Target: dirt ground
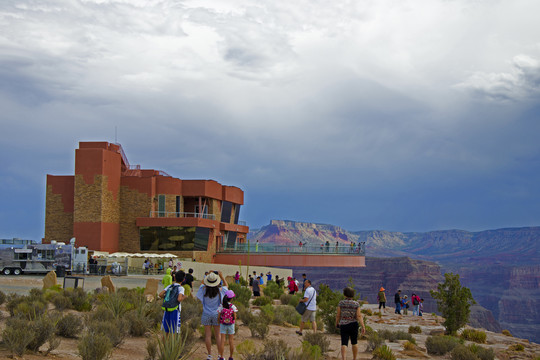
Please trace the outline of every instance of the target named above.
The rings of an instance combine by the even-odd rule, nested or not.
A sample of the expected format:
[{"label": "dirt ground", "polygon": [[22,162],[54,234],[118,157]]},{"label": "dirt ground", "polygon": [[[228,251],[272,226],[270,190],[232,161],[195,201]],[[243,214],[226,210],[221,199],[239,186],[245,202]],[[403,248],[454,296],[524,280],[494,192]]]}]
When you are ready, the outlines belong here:
[{"label": "dirt ground", "polygon": [[[409,352],[403,350],[403,341],[393,343],[387,342],[399,359],[448,359],[449,357],[436,357],[428,355],[425,351],[425,341],[430,332],[443,330],[441,324],[442,318],[429,314],[422,317],[404,316],[395,315],[393,309],[387,309],[382,317],[374,316],[365,317],[366,324],[376,330],[383,329],[407,331],[410,325],[419,325],[422,329],[422,333],[414,335],[418,345],[418,350]],[[525,340],[518,339],[486,331],[489,343],[482,345],[491,347],[496,351],[498,359],[536,359],[540,354],[540,346],[536,344],[530,344]],[[146,349],[147,337],[127,337],[123,343],[113,351],[111,359],[126,360],[144,360],[147,354]],[[0,289],[5,293],[15,292],[21,294],[25,294],[32,288],[42,288],[42,276],[25,276],[0,276]],[[61,342],[59,347],[46,356],[41,353],[35,354],[26,353],[24,359],[32,360],[53,359],[80,359],[77,350],[77,340],[61,338]],[[297,327],[286,327],[271,325],[268,339],[280,339],[284,341],[292,348],[301,347],[302,337],[296,334]],[[139,287],[144,287],[148,278],[161,278],[161,276],[150,276],[137,275],[133,276],[112,278],[115,286],[132,288]],[[236,345],[248,339],[254,342],[257,349],[263,348],[263,340],[252,338],[249,329],[239,321],[235,341]],[[331,345],[331,351],[324,356],[326,360],[341,359],[340,352],[340,339],[338,335],[328,335]],[[198,339],[196,345],[197,350],[191,358],[195,360],[206,360],[206,349],[202,339]],[[84,284],[85,290],[90,291],[100,286],[100,276],[85,277]],[[367,345],[367,341],[359,341],[359,353],[358,360],[372,359],[371,353],[364,352]],[[509,345],[515,343],[520,343],[524,345],[526,350],[520,353],[512,353],[507,356],[505,352]],[[1,314],[0,329],[4,329],[4,319],[9,316],[4,305],[0,307]],[[11,359],[9,352],[4,348],[0,347],[0,359]],[[376,311],[377,305],[366,304],[362,307]],[[217,356],[217,350],[214,344],[212,352],[215,360]],[[350,348],[346,359],[352,359],[352,354]],[[62,283],[62,278],[58,278],[58,284]],[[237,353],[235,359],[242,359]]]}]

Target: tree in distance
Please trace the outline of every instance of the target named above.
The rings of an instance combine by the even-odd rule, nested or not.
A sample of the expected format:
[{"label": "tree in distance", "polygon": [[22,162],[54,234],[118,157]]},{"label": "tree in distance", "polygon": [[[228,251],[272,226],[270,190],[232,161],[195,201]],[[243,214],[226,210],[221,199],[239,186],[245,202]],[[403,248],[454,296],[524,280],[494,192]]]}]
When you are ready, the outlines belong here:
[{"label": "tree in distance", "polygon": [[465,287],[462,287],[459,278],[459,274],[445,273],[445,281],[438,284],[438,291],[430,290],[431,296],[437,300],[438,310],[445,319],[443,325],[448,335],[455,335],[457,331],[464,326],[468,321],[470,313],[470,306],[476,303],[472,296],[470,289]]}]

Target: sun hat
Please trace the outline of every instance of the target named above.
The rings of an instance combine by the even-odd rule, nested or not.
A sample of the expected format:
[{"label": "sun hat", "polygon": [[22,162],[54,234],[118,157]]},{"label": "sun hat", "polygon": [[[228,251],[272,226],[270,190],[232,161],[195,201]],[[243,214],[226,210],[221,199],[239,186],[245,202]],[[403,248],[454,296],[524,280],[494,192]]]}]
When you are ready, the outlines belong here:
[{"label": "sun hat", "polygon": [[234,298],[235,296],[235,294],[233,290],[228,290],[224,293],[226,294],[224,295],[230,299]]},{"label": "sun hat", "polygon": [[382,286],[379,291],[385,291],[385,290]]},{"label": "sun hat", "polygon": [[209,287],[215,287],[219,286],[221,281],[217,274],[213,273],[215,272],[210,272],[204,279],[203,281],[204,285],[208,286]]},{"label": "sun hat", "polygon": [[404,298],[408,298],[408,296],[406,295],[404,295]]}]

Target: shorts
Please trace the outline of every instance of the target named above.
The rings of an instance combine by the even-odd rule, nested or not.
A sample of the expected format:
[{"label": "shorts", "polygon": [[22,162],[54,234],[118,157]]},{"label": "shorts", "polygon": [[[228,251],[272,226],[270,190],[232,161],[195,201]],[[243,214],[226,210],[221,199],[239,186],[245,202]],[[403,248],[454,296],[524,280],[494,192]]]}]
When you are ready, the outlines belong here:
[{"label": "shorts", "polygon": [[314,310],[308,310],[306,309],[301,319],[302,322],[309,322],[307,321],[315,322],[316,320],[316,311]]},{"label": "shorts", "polygon": [[207,326],[219,326],[218,315],[217,313],[212,315],[203,313],[201,317],[201,324]]},{"label": "shorts", "polygon": [[181,324],[180,311],[179,312],[178,309],[171,311],[165,311],[162,320],[162,330],[163,330],[167,333],[179,333]]},{"label": "shorts", "polygon": [[256,297],[260,297],[260,292],[258,291],[253,291],[253,296]]},{"label": "shorts", "polygon": [[220,333],[223,334],[227,334],[234,335],[235,333],[235,325],[234,323],[232,324],[220,324]]},{"label": "shorts", "polygon": [[341,345],[344,346],[348,346],[349,338],[350,340],[352,345],[356,345],[357,343],[359,326],[357,321],[350,323],[342,325],[340,325],[341,341]]}]

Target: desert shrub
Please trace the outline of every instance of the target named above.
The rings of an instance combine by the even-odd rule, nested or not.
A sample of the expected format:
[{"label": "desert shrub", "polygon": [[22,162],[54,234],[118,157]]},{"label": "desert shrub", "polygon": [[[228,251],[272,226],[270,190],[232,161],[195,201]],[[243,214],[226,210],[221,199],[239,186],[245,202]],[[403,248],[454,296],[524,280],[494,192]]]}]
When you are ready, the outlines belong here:
[{"label": "desert shrub", "polygon": [[490,349],[474,344],[472,344],[468,346],[469,350],[473,353],[481,360],[494,360],[495,356],[493,351],[490,347]]},{"label": "desert shrub", "polygon": [[415,344],[409,341],[407,341],[403,344],[404,350],[414,350],[416,348]]},{"label": "desert shrub", "polygon": [[260,296],[262,297],[258,297],[253,301],[253,305],[258,306],[263,306],[268,304],[272,304],[272,298],[271,298],[267,296]]},{"label": "desert shrub", "polygon": [[158,348],[157,357],[158,360],[185,360],[191,358],[194,352],[188,341],[189,334],[182,331],[179,333],[160,333],[157,337],[157,350]]},{"label": "desert shrub", "polygon": [[395,331],[387,330],[379,330],[378,332],[380,336],[384,339],[388,340],[391,342],[395,342],[398,340],[407,340],[413,343],[413,344],[417,344],[415,340],[410,333],[399,330]]},{"label": "desert shrub", "polygon": [[241,306],[237,306],[238,309],[237,316],[243,323],[243,324],[247,326],[255,320],[255,316],[253,315],[248,307],[246,307],[239,305]]},{"label": "desert shrub", "polygon": [[249,301],[251,298],[252,293],[249,287],[238,285],[240,284],[233,283],[229,285],[229,289],[233,290],[236,296],[235,297],[235,304],[241,304],[247,307],[249,306]]},{"label": "desert shrub", "polygon": [[378,347],[374,349],[373,353],[373,359],[384,360],[396,360],[396,358],[393,352],[392,351],[387,345],[383,345]]},{"label": "desert shrub", "polygon": [[44,315],[39,317],[34,320],[29,322],[30,332],[26,336],[32,340],[28,343],[27,348],[32,351],[37,352],[41,346],[47,342],[54,337],[55,333],[55,325],[49,316]]},{"label": "desert shrub", "polygon": [[307,332],[304,336],[304,340],[308,342],[312,345],[318,345],[321,350],[322,354],[323,354],[327,353],[330,349],[330,341],[326,335],[325,335],[321,332]]},{"label": "desert shrub", "polygon": [[147,355],[145,359],[146,360],[154,360],[157,358],[158,352],[158,345],[156,336],[151,336],[153,337],[148,338],[146,345]]},{"label": "desert shrub", "polygon": [[322,284],[319,286],[319,290],[317,298],[317,303],[319,310],[320,317],[326,329],[329,333],[337,333],[340,331],[336,328],[335,324],[337,312],[337,307],[339,302],[345,298],[341,291],[332,291],[326,284]]},{"label": "desert shrub", "polygon": [[324,358],[320,349],[317,345],[312,345],[306,341],[302,341],[302,347],[295,350],[289,353],[287,360],[316,360]]},{"label": "desert shrub", "polygon": [[19,295],[14,293],[9,293],[6,297],[6,309],[10,314],[10,316],[14,316],[14,313],[15,309],[25,297]]},{"label": "desert shrub", "polygon": [[63,337],[70,338],[77,338],[83,328],[83,322],[80,317],[73,314],[67,314],[60,319],[56,324],[56,334]]},{"label": "desert shrub", "polygon": [[58,293],[54,293],[54,295],[50,296],[50,300],[53,305],[54,305],[56,309],[60,311],[71,308],[72,304],[70,298],[67,297],[62,294]]},{"label": "desert shrub", "polygon": [[[144,306],[144,311],[145,315],[149,320],[152,328],[156,327],[157,325],[161,324],[162,319],[163,315],[163,311],[161,308],[161,304],[158,302],[149,302],[151,303],[146,303]],[[202,303],[201,305],[201,310],[202,308]],[[202,314],[202,309],[201,312]]]},{"label": "desert shrub", "polygon": [[272,305],[268,304],[266,305],[265,305],[260,308],[261,312],[261,316],[265,317],[267,323],[271,323],[273,322],[275,317],[274,308]]},{"label": "desert shrub", "polygon": [[264,342],[264,346],[263,350],[259,355],[264,359],[285,359],[288,354],[290,350],[286,343],[281,339],[277,340],[268,340]]},{"label": "desert shrub", "polygon": [[181,312],[181,316],[182,322],[186,323],[192,319],[200,318],[202,313],[202,303],[196,299],[191,297],[183,299],[182,303]]},{"label": "desert shrub", "polygon": [[461,334],[460,337],[466,340],[471,341],[478,343],[485,343],[486,341],[486,333],[483,331],[472,329],[464,329]]},{"label": "desert shrub", "polygon": [[87,319],[89,322],[94,321],[107,321],[113,318],[113,314],[110,310],[105,307],[100,305],[94,311],[89,314],[88,313]]},{"label": "desert shrub", "polygon": [[236,352],[244,357],[245,357],[251,354],[255,354],[256,353],[256,349],[255,345],[252,340],[247,339],[242,342],[236,346]]},{"label": "desert shrub", "polygon": [[372,313],[371,309],[362,309],[361,312],[362,313],[366,315],[367,316],[371,316],[373,315],[373,311]]},{"label": "desert shrub", "polygon": [[4,329],[2,333],[2,339],[4,344],[7,348],[13,355],[22,356],[24,353],[28,345],[32,341],[32,337],[27,335],[31,334],[31,329],[29,325],[28,321],[21,319],[17,318],[13,318],[8,320]]},{"label": "desert shrub", "polygon": [[508,348],[508,350],[513,351],[524,351],[524,349],[525,349],[523,345],[518,343],[517,343],[510,345]]},{"label": "desert shrub", "polygon": [[379,332],[373,332],[368,336],[367,341],[366,353],[367,352],[371,352],[377,348],[383,345],[385,342],[384,338],[380,337],[378,333]]},{"label": "desert shrub", "polygon": [[295,293],[297,294],[292,295],[290,299],[289,300],[288,305],[293,307],[295,308],[298,304],[302,296],[300,293]]},{"label": "desert shrub", "polygon": [[275,281],[268,281],[264,290],[264,296],[270,297],[272,299],[279,299],[280,297],[284,292],[283,288],[278,285]]},{"label": "desert shrub", "polygon": [[365,325],[366,330],[364,335],[361,335],[361,334],[360,330],[359,333],[358,338],[362,340],[367,340],[368,337],[374,332],[375,332],[369,325]]},{"label": "desert shrub", "polygon": [[80,312],[85,311],[90,311],[92,308],[92,299],[91,295],[87,294],[82,288],[77,288],[73,289],[69,288],[64,290],[63,294],[70,299],[72,308]]},{"label": "desert shrub", "polygon": [[453,350],[454,347],[460,343],[456,338],[449,336],[431,336],[426,339],[426,343],[425,343],[428,354],[435,355],[443,355]]},{"label": "desert shrub", "polygon": [[40,300],[32,300],[26,296],[14,309],[13,312],[14,316],[20,317],[29,320],[33,320],[38,318],[45,314],[47,307],[46,303],[45,303]]},{"label": "desert shrub", "polygon": [[92,321],[87,324],[88,329],[88,333],[93,334],[102,334],[106,336],[110,341],[112,346],[116,347],[121,344],[124,340],[127,334],[127,322],[123,319],[116,319],[112,318],[107,321]]},{"label": "desert shrub", "polygon": [[133,304],[127,301],[125,297],[121,294],[117,293],[107,293],[102,296],[100,300],[101,304],[106,308],[111,311],[111,312],[115,318],[119,318],[123,316],[129,309],[133,308]]},{"label": "desert shrub", "polygon": [[503,329],[501,333],[506,336],[512,337],[513,336],[509,330],[505,329]]},{"label": "desert shrub", "polygon": [[109,358],[113,348],[110,340],[105,334],[101,333],[90,333],[86,332],[80,339],[77,346],[79,354],[83,360],[100,360]]},{"label": "desert shrub", "polygon": [[247,280],[243,277],[241,276],[239,280],[241,286],[247,287],[249,285]]},{"label": "desert shrub", "polygon": [[454,360],[478,360],[478,357],[467,347],[461,344],[457,344],[451,352],[451,359]]},{"label": "desert shrub", "polygon": [[409,334],[418,334],[422,333],[421,327],[419,326],[409,326],[408,331]]},{"label": "desert shrub", "polygon": [[4,292],[0,291],[0,305],[2,305],[6,300],[6,296]]},{"label": "desert shrub", "polygon": [[30,289],[28,297],[31,301],[37,301],[46,302],[45,298],[44,297],[44,291],[41,289],[37,288],[33,288],[31,289]]},{"label": "desert shrub", "polygon": [[150,330],[151,326],[151,321],[144,313],[136,311],[129,311],[125,316],[127,324],[127,330],[130,335],[137,337],[143,336],[146,332]]},{"label": "desert shrub", "polygon": [[282,305],[286,305],[289,304],[290,301],[293,296],[292,294],[285,293],[281,295],[280,298],[279,298]]},{"label": "desert shrub", "polygon": [[264,317],[263,316],[259,316],[254,318],[254,321],[250,322],[248,326],[251,332],[252,337],[258,337],[264,340],[269,331],[269,327],[268,323]]},{"label": "desert shrub", "polygon": [[298,325],[301,318],[300,314],[296,310],[289,306],[278,306],[274,308],[274,318],[273,323],[278,325],[282,325],[286,323],[293,325]]}]

